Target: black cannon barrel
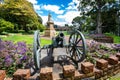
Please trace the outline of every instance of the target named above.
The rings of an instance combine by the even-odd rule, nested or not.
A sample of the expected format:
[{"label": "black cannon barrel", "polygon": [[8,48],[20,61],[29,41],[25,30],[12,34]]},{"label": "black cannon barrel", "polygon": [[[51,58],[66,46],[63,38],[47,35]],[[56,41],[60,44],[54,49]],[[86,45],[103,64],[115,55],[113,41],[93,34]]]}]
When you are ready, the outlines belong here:
[{"label": "black cannon barrel", "polygon": [[60,32],[55,38],[55,43],[57,43],[57,46],[63,47],[64,43],[64,33]]},{"label": "black cannon barrel", "polygon": [[62,32],[58,34],[57,37],[62,38],[64,38],[64,34]]}]

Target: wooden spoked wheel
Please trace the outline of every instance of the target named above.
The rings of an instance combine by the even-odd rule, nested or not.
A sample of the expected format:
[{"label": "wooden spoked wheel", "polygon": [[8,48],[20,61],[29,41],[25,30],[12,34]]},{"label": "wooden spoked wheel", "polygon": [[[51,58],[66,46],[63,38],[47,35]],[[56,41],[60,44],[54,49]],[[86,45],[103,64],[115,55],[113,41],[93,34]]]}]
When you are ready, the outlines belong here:
[{"label": "wooden spoked wheel", "polygon": [[33,55],[34,61],[35,69],[40,69],[40,54],[41,50],[40,41],[40,35],[39,31],[35,31],[34,33],[34,37],[33,48]]},{"label": "wooden spoked wheel", "polygon": [[76,30],[78,31],[71,33],[70,37],[69,38],[69,44],[70,46],[68,48],[68,53],[69,53],[71,58],[78,62],[80,62],[84,60],[86,52],[86,44],[85,39],[83,35],[80,31]]}]

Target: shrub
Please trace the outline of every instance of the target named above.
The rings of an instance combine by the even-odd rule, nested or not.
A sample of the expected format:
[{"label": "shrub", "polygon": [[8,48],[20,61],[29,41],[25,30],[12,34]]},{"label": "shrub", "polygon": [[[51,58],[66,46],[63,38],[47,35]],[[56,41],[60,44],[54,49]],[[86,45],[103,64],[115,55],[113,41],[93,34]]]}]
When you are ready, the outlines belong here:
[{"label": "shrub", "polygon": [[2,69],[6,70],[8,75],[12,75],[16,69],[21,68],[27,68],[31,66],[32,64],[32,56],[30,51],[30,47],[29,49],[26,44],[24,43],[26,42],[20,42],[14,43],[10,41],[4,41],[0,40],[0,69]]},{"label": "shrub", "polygon": [[120,51],[120,44],[114,44],[114,46],[112,46],[114,50]]},{"label": "shrub", "polygon": [[8,31],[13,30],[14,26],[11,22],[7,21],[3,20],[5,19],[0,18],[0,33],[2,33],[4,31]]},{"label": "shrub", "polygon": [[39,32],[43,32],[45,30],[45,26],[41,25],[43,24],[39,24],[37,25],[39,30],[41,31]]},{"label": "shrub", "polygon": [[93,40],[89,40],[87,43],[88,51],[91,52],[97,52],[95,51],[100,49],[100,46],[101,44]]}]

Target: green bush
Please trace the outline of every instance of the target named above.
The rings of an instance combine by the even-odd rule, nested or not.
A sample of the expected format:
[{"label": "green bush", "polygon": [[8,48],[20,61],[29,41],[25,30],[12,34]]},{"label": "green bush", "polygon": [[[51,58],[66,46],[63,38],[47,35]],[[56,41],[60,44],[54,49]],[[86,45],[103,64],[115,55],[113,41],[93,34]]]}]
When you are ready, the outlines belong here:
[{"label": "green bush", "polygon": [[9,31],[13,30],[14,26],[14,24],[12,24],[12,23],[1,18],[0,19],[0,34],[4,31]]},{"label": "green bush", "polygon": [[41,24],[38,24],[37,27],[40,31],[41,32],[43,32],[45,30],[45,26]]}]

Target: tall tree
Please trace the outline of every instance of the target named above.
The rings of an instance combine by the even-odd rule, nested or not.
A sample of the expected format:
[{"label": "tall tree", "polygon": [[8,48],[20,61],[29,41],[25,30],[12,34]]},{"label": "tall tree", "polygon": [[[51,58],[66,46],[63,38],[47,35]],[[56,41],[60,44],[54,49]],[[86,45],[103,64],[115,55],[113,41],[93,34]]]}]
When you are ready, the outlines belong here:
[{"label": "tall tree", "polygon": [[[34,10],[32,3],[31,3],[26,0],[5,0],[4,4],[0,7],[0,14],[1,12],[0,17],[1,17],[8,21],[9,21],[15,24],[18,24],[18,28],[21,29],[25,30],[27,33],[29,30],[30,29],[35,29],[38,27],[33,25],[37,25],[38,23],[41,24],[42,22],[42,21],[41,17],[37,15],[37,14]],[[35,28],[32,28],[33,27]]]},{"label": "tall tree", "polygon": [[91,13],[96,12],[97,15],[96,20],[97,24],[96,29],[97,33],[101,34],[102,32],[102,23],[103,25],[102,21],[101,17],[102,18],[101,16],[102,10],[104,7],[105,6],[107,5],[105,4],[110,4],[115,3],[115,0],[79,0],[80,2],[80,4],[78,8],[80,9],[78,10],[81,10],[83,15],[87,14],[85,13],[89,13],[93,12]]}]

